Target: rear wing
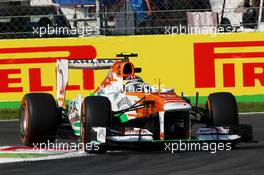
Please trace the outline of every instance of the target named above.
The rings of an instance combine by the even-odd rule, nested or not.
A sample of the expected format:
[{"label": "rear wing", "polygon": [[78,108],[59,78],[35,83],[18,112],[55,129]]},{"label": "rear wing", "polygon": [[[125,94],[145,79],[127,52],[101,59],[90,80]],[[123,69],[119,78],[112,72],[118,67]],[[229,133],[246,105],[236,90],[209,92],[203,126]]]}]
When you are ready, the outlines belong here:
[{"label": "rear wing", "polygon": [[70,60],[68,61],[69,69],[91,69],[95,70],[102,69],[110,69],[116,61],[120,61],[120,59],[94,59],[92,60]]},{"label": "rear wing", "polygon": [[81,60],[75,60],[57,59],[56,69],[57,87],[57,94],[58,106],[64,108],[66,108],[66,88],[68,83],[68,79],[69,69],[89,69],[96,70],[109,69],[113,66],[115,62],[120,61],[129,61],[130,56],[131,57],[137,57],[138,55],[139,54],[129,53],[121,53],[117,54],[115,59],[111,58],[103,59],[97,59],[85,60],[79,59]]},{"label": "rear wing", "polygon": [[90,69],[95,70],[110,69],[116,61],[120,61],[122,59],[103,59],[83,60],[74,60],[58,59],[57,61],[56,68],[57,88],[57,94],[58,106],[61,107],[66,108],[66,89],[68,82],[69,69]]},{"label": "rear wing", "polygon": [[69,79],[69,69],[90,69],[95,70],[110,69],[116,61],[120,61],[122,59],[103,59],[83,60],[72,60],[58,59],[57,62],[56,67],[57,87],[57,94],[58,106],[61,107],[66,108],[66,89]]}]

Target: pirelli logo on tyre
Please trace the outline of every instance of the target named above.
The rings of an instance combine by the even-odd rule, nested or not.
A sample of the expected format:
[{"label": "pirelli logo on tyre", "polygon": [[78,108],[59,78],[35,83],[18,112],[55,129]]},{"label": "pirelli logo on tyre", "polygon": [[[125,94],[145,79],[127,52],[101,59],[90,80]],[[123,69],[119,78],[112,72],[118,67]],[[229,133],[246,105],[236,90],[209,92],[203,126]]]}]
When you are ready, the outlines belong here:
[{"label": "pirelli logo on tyre", "polygon": [[[230,87],[249,87],[264,86],[264,41],[249,41],[247,42],[222,42],[200,43],[194,43],[194,58],[195,80],[195,88],[216,88],[217,86],[221,86],[225,88]],[[217,82],[217,77],[222,77],[220,78]],[[219,76],[215,75],[218,73]]]}]

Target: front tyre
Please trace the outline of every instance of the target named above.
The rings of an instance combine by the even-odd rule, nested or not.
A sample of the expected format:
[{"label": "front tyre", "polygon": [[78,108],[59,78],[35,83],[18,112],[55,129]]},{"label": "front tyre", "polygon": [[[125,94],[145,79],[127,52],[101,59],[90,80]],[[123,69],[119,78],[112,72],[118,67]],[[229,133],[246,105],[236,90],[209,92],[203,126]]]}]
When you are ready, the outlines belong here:
[{"label": "front tyre", "polygon": [[[111,103],[107,97],[97,96],[89,96],[91,97],[87,97],[83,100],[82,109],[81,125],[82,135],[82,142],[84,145],[84,150],[89,153],[103,153],[107,152],[108,148],[108,146],[106,140],[106,129],[111,126],[111,120],[112,114]],[[102,139],[98,138],[99,135],[100,137],[100,131],[101,133],[102,131],[101,136],[105,138]],[[104,142],[103,142],[99,140],[104,140]]]},{"label": "front tyre", "polygon": [[238,115],[238,110],[237,103],[235,98],[231,93],[225,92],[221,92],[217,93],[213,93],[209,95],[207,101],[206,106],[208,113],[208,125],[211,126],[223,126],[228,125],[235,126],[239,124]]},{"label": "front tyre", "polygon": [[28,145],[30,146],[38,144],[39,145],[42,143],[53,142],[55,138],[58,124],[59,120],[56,103],[52,95],[43,93],[32,93],[30,94],[26,94],[23,98],[21,103],[19,116],[20,122],[20,137],[21,141],[24,145]]}]

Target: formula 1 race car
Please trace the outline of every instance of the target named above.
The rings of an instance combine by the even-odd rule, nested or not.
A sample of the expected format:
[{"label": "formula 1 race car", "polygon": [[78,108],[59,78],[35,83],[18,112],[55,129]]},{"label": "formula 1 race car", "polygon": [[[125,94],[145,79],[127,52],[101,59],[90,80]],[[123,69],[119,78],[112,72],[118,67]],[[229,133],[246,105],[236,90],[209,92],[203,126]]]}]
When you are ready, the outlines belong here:
[{"label": "formula 1 race car", "polygon": [[[173,89],[160,88],[160,85],[156,86],[151,86],[143,81],[137,74],[141,72],[141,68],[135,68],[133,64],[129,60],[130,57],[136,57],[138,54],[129,54],[123,53],[118,55],[116,59],[74,60],[58,60],[56,69],[57,73],[57,103],[51,94],[41,93],[34,93],[26,94],[22,101],[20,111],[20,135],[22,143],[26,145],[32,145],[35,143],[41,143],[52,142],[57,136],[58,128],[63,128],[66,123],[70,124],[72,133],[84,144],[91,144],[98,145],[91,148],[84,147],[86,152],[98,153],[102,153],[106,152],[111,144],[132,143],[160,143],[179,140],[194,141],[229,141],[233,143],[246,142],[253,142],[252,126],[239,124],[237,104],[235,98],[231,93],[225,92],[213,93],[208,96],[205,109],[198,107],[198,94],[196,104],[192,105],[190,100],[186,97],[176,95]],[[68,80],[68,70],[72,68],[75,69],[109,69],[109,72],[98,88],[89,96],[80,96],[71,100],[67,106],[65,97]],[[192,128],[195,123],[205,124],[197,129],[197,133],[192,134]]]}]

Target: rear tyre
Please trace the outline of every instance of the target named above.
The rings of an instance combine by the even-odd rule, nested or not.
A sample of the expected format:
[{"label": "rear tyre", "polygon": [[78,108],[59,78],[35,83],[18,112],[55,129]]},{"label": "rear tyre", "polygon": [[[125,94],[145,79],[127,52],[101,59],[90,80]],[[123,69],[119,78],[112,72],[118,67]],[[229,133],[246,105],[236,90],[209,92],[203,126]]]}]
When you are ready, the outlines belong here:
[{"label": "rear tyre", "polygon": [[110,127],[112,114],[111,103],[107,97],[97,96],[91,96],[85,98],[82,105],[82,129],[82,142],[84,145],[84,150],[89,153],[106,153],[108,149],[108,147],[107,143],[97,143],[97,134],[94,130],[93,128],[98,127],[106,128]]},{"label": "rear tyre", "polygon": [[20,112],[19,116],[20,122],[20,136],[21,142],[25,145],[36,145],[40,146],[41,143],[53,142],[55,139],[57,128],[59,121],[57,110],[56,102],[51,94],[39,93],[32,93],[24,96],[20,108]]},{"label": "rear tyre", "polygon": [[239,124],[238,116],[238,112],[237,103],[235,98],[231,93],[225,92],[222,92],[218,93],[214,93],[209,95],[207,101],[206,106],[208,113],[208,125],[211,126],[223,126],[228,125],[235,126]]}]

